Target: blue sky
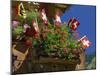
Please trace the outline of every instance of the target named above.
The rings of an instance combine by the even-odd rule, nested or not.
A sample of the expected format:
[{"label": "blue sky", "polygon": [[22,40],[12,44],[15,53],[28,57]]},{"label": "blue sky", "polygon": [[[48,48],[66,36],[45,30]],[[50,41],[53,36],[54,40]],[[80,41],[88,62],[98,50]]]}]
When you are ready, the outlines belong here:
[{"label": "blue sky", "polygon": [[80,26],[78,27],[77,31],[81,33],[79,35],[80,39],[82,36],[86,35],[88,38],[92,43],[92,45],[88,48],[86,49],[86,53],[89,54],[94,53],[96,50],[96,36],[95,38],[96,34],[96,7],[94,6],[80,5],[72,5],[70,9],[65,12],[61,17],[62,21],[64,22],[68,22],[69,19],[74,17],[75,18],[80,22]]}]

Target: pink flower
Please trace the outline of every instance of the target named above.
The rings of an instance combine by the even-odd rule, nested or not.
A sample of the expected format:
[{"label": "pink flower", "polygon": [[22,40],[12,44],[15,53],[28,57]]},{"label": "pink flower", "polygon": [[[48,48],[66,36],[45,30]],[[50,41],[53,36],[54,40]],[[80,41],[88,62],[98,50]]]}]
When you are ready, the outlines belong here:
[{"label": "pink flower", "polygon": [[24,29],[30,28],[31,27],[27,24],[24,24]]},{"label": "pink flower", "polygon": [[16,28],[18,26],[19,22],[17,21],[13,21],[12,24],[13,28]]},{"label": "pink flower", "polygon": [[30,27],[28,24],[24,24],[24,32],[26,32],[27,28],[31,28]]}]

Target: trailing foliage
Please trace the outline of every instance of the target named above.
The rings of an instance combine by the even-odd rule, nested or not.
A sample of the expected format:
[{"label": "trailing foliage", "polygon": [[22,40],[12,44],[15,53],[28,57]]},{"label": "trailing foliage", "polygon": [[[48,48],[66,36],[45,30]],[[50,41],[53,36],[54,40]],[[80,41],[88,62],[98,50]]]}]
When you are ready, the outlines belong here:
[{"label": "trailing foliage", "polygon": [[[74,56],[75,58],[75,53],[73,53],[73,49],[77,49],[81,47],[80,43],[79,45],[77,41],[78,40],[76,40],[71,36],[70,29],[67,25],[63,23],[59,26],[57,26],[53,24],[48,23],[48,25],[45,25],[41,19],[40,20],[39,13],[35,11],[31,11],[33,12],[30,12],[27,14],[27,18],[23,21],[23,18],[20,22],[21,25],[16,27],[16,28],[11,31],[13,31],[13,35],[20,35],[21,37],[25,36],[23,37],[27,38],[25,37],[29,38],[33,38],[31,39],[32,43],[32,47],[33,45],[35,49],[38,47],[39,47],[41,51],[42,48],[45,52],[47,54],[51,56],[54,52],[55,54],[53,55],[57,55],[59,57],[65,58],[69,60],[71,60]],[[38,23],[39,28],[39,32],[37,37],[28,36],[24,35],[24,34],[23,29],[24,31],[23,25],[24,23],[22,22],[24,22],[28,24],[29,24],[30,27],[33,28],[32,24],[32,20],[35,19]]]}]

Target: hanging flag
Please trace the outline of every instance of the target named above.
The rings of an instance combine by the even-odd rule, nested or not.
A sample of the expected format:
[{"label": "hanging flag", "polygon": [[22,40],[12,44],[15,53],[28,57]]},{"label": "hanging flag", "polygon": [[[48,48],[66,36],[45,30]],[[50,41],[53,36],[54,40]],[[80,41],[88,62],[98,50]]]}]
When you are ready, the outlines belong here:
[{"label": "hanging flag", "polygon": [[91,44],[91,43],[86,36],[84,36],[79,40],[77,40],[81,43],[82,43],[83,48],[88,48]]},{"label": "hanging flag", "polygon": [[45,9],[42,9],[40,14],[41,16],[42,21],[43,19],[44,24],[48,25],[46,24],[48,24],[48,20],[45,12]]},{"label": "hanging flag", "polygon": [[20,3],[18,7],[18,15],[24,18],[26,18],[26,12],[24,8],[23,3]]},{"label": "hanging flag", "polygon": [[[26,36],[31,36],[32,37],[34,36],[35,37],[39,31],[39,28],[37,22],[34,19],[32,20],[32,25],[33,25],[33,27],[31,27],[26,24],[24,26],[25,31],[24,31],[25,33],[24,33]],[[34,27],[34,28],[33,27]]]},{"label": "hanging flag", "polygon": [[61,19],[59,13],[60,12],[56,12],[54,22],[55,25],[57,26],[61,25]]},{"label": "hanging flag", "polygon": [[39,32],[39,28],[37,23],[33,18],[32,24],[33,22],[33,26],[36,32]]},{"label": "hanging flag", "polygon": [[35,37],[35,36],[37,33],[35,29],[33,28],[27,28],[24,34],[27,36],[34,37]]},{"label": "hanging flag", "polygon": [[75,18],[73,18],[69,20],[68,25],[71,29],[75,31],[80,24]]}]

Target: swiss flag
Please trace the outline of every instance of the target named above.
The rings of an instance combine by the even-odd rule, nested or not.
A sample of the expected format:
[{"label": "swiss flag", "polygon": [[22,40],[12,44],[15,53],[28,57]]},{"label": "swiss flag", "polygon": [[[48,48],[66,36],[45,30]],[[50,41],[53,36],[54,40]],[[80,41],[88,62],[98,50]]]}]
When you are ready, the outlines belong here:
[{"label": "swiss flag", "polygon": [[46,24],[48,24],[48,20],[45,12],[45,9],[42,9],[40,14],[42,21],[43,19],[44,24],[48,25]]},{"label": "swiss flag", "polygon": [[68,25],[71,29],[75,31],[80,24],[75,18],[73,18],[69,20]]},{"label": "swiss flag", "polygon": [[55,25],[57,26],[61,25],[61,20],[59,12],[56,12],[54,22]]},{"label": "swiss flag", "polygon": [[39,28],[37,22],[33,19],[32,23],[34,28],[36,32],[39,32]]},{"label": "swiss flag", "polygon": [[88,39],[86,36],[84,36],[79,40],[77,40],[81,43],[82,43],[83,48],[87,48],[92,44]]}]

